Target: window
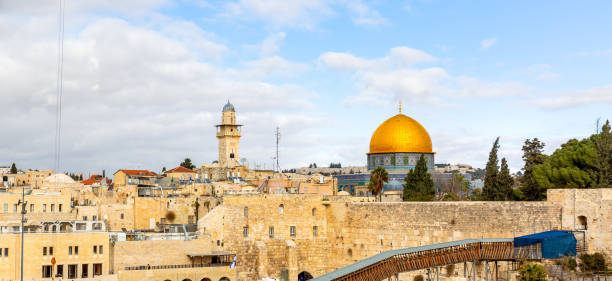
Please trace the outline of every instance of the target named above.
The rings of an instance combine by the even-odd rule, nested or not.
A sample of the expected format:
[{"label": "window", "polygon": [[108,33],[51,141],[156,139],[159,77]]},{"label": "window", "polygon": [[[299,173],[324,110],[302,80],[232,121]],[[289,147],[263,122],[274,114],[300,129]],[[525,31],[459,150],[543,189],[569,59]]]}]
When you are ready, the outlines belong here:
[{"label": "window", "polygon": [[284,205],[282,204],[280,205],[279,206],[279,213],[281,216],[284,212]]},{"label": "window", "polygon": [[312,211],[312,216],[316,216],[316,208],[313,208]]},{"label": "window", "polygon": [[274,227],[270,226],[272,227],[269,227],[269,238],[274,238]]},{"label": "window", "polygon": [[87,221],[87,216],[83,216],[82,219],[83,221]]},{"label": "window", "polygon": [[47,254],[47,247],[43,247],[43,256],[46,256]]},{"label": "window", "polygon": [[52,266],[50,265],[43,265],[42,268],[42,278],[51,278],[51,274]]},{"label": "window", "polygon": [[56,277],[63,277],[63,265],[57,265],[56,268]]},{"label": "window", "polygon": [[313,236],[316,237],[317,236],[318,226],[313,226]]},{"label": "window", "polygon": [[245,226],[243,228],[243,237],[248,237],[248,228],[249,227]]},{"label": "window", "polygon": [[190,224],[194,224],[195,222],[195,216],[191,215],[189,215],[188,218],[188,223]]},{"label": "window", "polygon": [[74,254],[77,255],[78,255],[78,246],[74,246]]},{"label": "window", "polygon": [[124,213],[121,213],[120,215],[120,219],[124,219]]},{"label": "window", "polygon": [[4,213],[8,213],[8,203],[4,203]]},{"label": "window", "polygon": [[587,218],[584,216],[579,216],[578,218],[579,224],[578,229],[585,230],[587,230]]},{"label": "window", "polygon": [[58,211],[61,212],[62,212],[62,204],[59,204],[58,207]]},{"label": "window", "polygon": [[33,213],[34,211],[34,204],[30,204],[30,213]]},{"label": "window", "polygon": [[97,254],[97,247],[95,244],[93,247],[93,253],[94,255]]},{"label": "window", "polygon": [[95,221],[97,220],[97,216],[93,215],[95,216],[92,216],[92,220]]},{"label": "window", "polygon": [[71,279],[76,279],[77,277],[77,265],[75,264],[71,264],[73,265],[68,265],[68,278]]},{"label": "window", "polygon": [[8,257],[9,255],[9,248],[4,248],[4,257]]},{"label": "window", "polygon": [[290,235],[291,237],[295,237],[296,235],[296,227],[294,226],[290,226]]},{"label": "window", "polygon": [[93,275],[96,276],[102,275],[102,264],[100,263],[96,264],[93,264]]},{"label": "window", "polygon": [[55,210],[55,204],[50,204],[50,212],[54,212]]},{"label": "window", "polygon": [[82,264],[81,277],[82,278],[88,278],[88,264]]},{"label": "window", "polygon": [[49,247],[49,255],[53,255],[53,247]]},{"label": "window", "polygon": [[244,210],[244,216],[247,217],[248,215],[248,207],[245,207]]},{"label": "window", "polygon": [[48,205],[44,204],[43,205],[42,211],[45,212],[46,212],[46,208],[47,206]]},{"label": "window", "polygon": [[54,225],[52,227],[52,232],[56,232],[57,231],[57,227],[58,226]]},{"label": "window", "polygon": [[98,249],[99,247],[99,254],[102,255],[103,253],[103,246],[101,245],[99,245]]},{"label": "window", "polygon": [[17,212],[17,208],[18,204],[14,204],[14,212],[16,213]]},{"label": "window", "polygon": [[72,246],[69,246],[68,251],[68,255],[72,255]]},{"label": "window", "polygon": [[163,224],[166,224],[166,218],[161,218],[161,222],[159,223]]}]

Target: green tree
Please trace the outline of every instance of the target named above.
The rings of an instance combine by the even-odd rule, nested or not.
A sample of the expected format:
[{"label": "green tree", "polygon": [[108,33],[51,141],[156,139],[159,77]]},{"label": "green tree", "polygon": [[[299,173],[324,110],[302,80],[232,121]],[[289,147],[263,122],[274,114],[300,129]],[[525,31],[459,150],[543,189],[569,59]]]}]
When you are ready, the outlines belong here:
[{"label": "green tree", "polygon": [[388,182],[389,179],[387,171],[383,168],[379,166],[374,170],[371,172],[369,185],[368,186],[370,193],[375,196],[378,196],[378,200],[381,201],[381,197],[383,189],[384,184]]},{"label": "green tree", "polygon": [[514,180],[510,174],[510,171],[506,159],[502,157],[501,165],[501,169],[498,175],[498,197],[496,199],[507,201],[513,199],[513,190],[512,186],[514,185]]},{"label": "green tree", "polygon": [[180,163],[180,166],[190,169],[194,169],[195,167],[195,165],[193,165],[190,158],[185,158],[183,162]]},{"label": "green tree", "polygon": [[200,204],[198,199],[197,197],[194,205],[194,208],[195,206],[194,211],[195,218],[196,224],[199,219],[199,210]]},{"label": "green tree", "polygon": [[17,174],[18,172],[17,168],[16,167],[15,163],[12,163],[10,171],[11,174]]},{"label": "green tree", "polygon": [[582,271],[605,271],[606,269],[606,261],[604,255],[600,253],[595,253],[593,254],[581,254],[579,257],[581,261],[580,267]]},{"label": "green tree", "polygon": [[595,164],[597,169],[596,180],[598,187],[605,187],[609,186],[612,182],[612,133],[610,124],[608,119],[604,125],[603,125],[600,133],[592,137],[597,153],[598,158]]},{"label": "green tree", "polygon": [[434,184],[430,174],[428,173],[427,164],[425,159],[423,155],[421,155],[414,169],[409,171],[405,179],[403,194],[403,201],[430,201],[434,199],[435,193]]},{"label": "green tree", "polygon": [[484,200],[502,200],[499,191],[499,182],[498,178],[499,170],[498,157],[497,153],[499,148],[499,137],[497,137],[490,152],[488,161],[485,168],[485,173],[484,186],[482,191],[482,195]]},{"label": "green tree", "polygon": [[537,187],[542,191],[542,198],[546,189],[551,188],[590,188],[596,186],[596,173],[597,153],[591,137],[580,141],[572,139],[565,143],[542,163],[533,167],[533,181]]},{"label": "green tree", "polygon": [[166,172],[166,167],[162,167],[162,174]]},{"label": "green tree", "polygon": [[547,279],[547,275],[544,269],[541,265],[531,263],[525,265],[520,269],[518,281],[546,281]]},{"label": "green tree", "polygon": [[543,153],[544,143],[538,140],[538,138],[533,139],[526,139],[522,148],[523,154],[522,158],[525,163],[523,169],[522,169],[524,173],[520,179],[521,186],[520,187],[520,193],[525,200],[534,201],[539,201],[544,199],[545,189],[542,188],[534,182],[533,173],[534,167],[545,162],[547,156]]}]

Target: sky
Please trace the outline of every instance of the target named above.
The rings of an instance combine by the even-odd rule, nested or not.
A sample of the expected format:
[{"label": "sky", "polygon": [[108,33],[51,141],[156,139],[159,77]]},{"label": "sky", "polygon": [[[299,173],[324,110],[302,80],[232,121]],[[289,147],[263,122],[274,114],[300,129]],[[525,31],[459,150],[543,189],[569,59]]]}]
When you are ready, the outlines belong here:
[{"label": "sky", "polygon": [[283,170],[316,164],[365,165],[370,138],[377,126],[398,112],[398,102],[402,102],[402,112],[420,122],[430,133],[437,163],[464,163],[483,168],[495,137],[500,137],[500,157],[506,157],[513,172],[522,168],[521,147],[525,139],[536,137],[544,141],[549,154],[570,138],[583,138],[595,132],[597,119],[612,119],[612,19],[612,1],[487,1],[243,0],[221,1],[178,0],[115,0],[65,1],[61,143],[59,167],[55,164],[55,145],[58,62],[59,1],[0,1],[0,125],[0,167],[15,162],[20,169],[57,169],[65,172],[98,173],[105,169],[109,175],[118,169],[149,169],[155,171],[176,166],[187,156],[198,166],[218,159],[214,125],[220,122],[222,106],[229,100],[235,106],[238,123],[244,124],[240,155],[252,167],[271,168],[275,151],[275,128],[280,127],[280,165]]}]

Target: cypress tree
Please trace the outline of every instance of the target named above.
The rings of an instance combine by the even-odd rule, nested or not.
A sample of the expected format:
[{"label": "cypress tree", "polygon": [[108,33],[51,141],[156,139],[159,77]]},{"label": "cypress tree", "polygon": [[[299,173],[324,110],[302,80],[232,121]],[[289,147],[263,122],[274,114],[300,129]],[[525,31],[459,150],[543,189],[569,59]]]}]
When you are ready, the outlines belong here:
[{"label": "cypress tree", "polygon": [[601,132],[593,137],[594,144],[597,151],[598,157],[596,165],[597,171],[597,179],[596,179],[598,187],[608,187],[612,182],[612,136],[611,127],[608,119],[602,127]]},{"label": "cypress tree", "polygon": [[497,197],[499,180],[498,179],[499,170],[497,153],[499,148],[499,137],[497,137],[490,152],[488,161],[486,165],[485,172],[485,176],[484,185],[483,189],[482,194],[484,200],[496,200],[495,198]]},{"label": "cypress tree", "polygon": [[546,159],[546,155],[543,154],[544,143],[538,140],[538,137],[533,139],[526,139],[522,148],[523,152],[522,160],[523,159],[525,163],[523,170],[523,175],[520,179],[521,185],[520,189],[524,199],[531,201],[539,201],[544,199],[544,189],[538,186],[534,179],[534,167],[543,163]]},{"label": "cypress tree", "polygon": [[15,163],[12,163],[10,171],[11,174],[17,174],[18,172],[17,168],[16,167]]},{"label": "cypress tree", "polygon": [[409,171],[405,179],[403,194],[403,201],[431,201],[435,198],[435,193],[434,184],[430,174],[428,173],[427,164],[425,159],[423,155],[421,155],[414,169]]},{"label": "cypress tree", "polygon": [[513,191],[512,187],[514,183],[512,176],[510,175],[510,171],[507,162],[505,158],[502,158],[501,164],[501,168],[500,172],[498,176],[498,181],[499,191],[498,196],[496,196],[495,200],[502,200],[507,201],[511,199]]}]

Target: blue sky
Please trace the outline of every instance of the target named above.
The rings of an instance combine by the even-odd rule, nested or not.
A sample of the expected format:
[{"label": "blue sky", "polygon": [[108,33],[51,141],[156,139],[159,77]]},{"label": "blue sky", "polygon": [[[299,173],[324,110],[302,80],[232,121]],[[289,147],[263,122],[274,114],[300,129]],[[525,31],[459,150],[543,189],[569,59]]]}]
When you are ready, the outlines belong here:
[{"label": "blue sky", "polygon": [[[605,1],[396,1],[304,0],[172,1],[156,0],[67,2],[66,10],[62,158],[60,170],[87,172],[133,168],[160,170],[162,166],[173,167],[185,156],[200,164],[217,159],[213,125],[220,120],[220,109],[228,98],[236,107],[239,121],[245,125],[241,154],[252,165],[271,165],[274,146],[274,127],[281,126],[281,167],[287,168],[316,163],[341,162],[345,165],[364,165],[370,136],[378,125],[397,112],[397,102],[403,101],[403,112],[423,124],[431,135],[438,163],[466,163],[483,168],[494,137],[501,136],[501,157],[507,157],[514,171],[522,166],[520,147],[525,138],[537,137],[545,141],[549,153],[569,139],[593,134],[596,118],[612,119],[612,35],[612,3]],[[33,4],[18,2],[0,2],[0,35],[7,39],[0,43],[0,61],[2,81],[7,81],[1,94],[7,105],[0,119],[8,133],[0,142],[0,163],[16,162],[25,168],[53,168],[53,142],[57,55],[57,0]]]}]

